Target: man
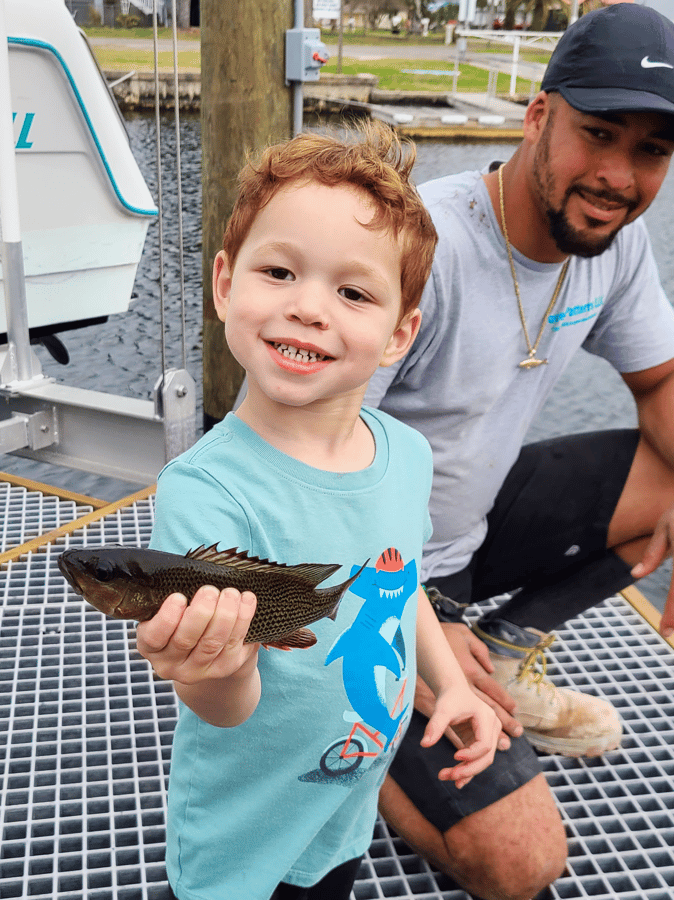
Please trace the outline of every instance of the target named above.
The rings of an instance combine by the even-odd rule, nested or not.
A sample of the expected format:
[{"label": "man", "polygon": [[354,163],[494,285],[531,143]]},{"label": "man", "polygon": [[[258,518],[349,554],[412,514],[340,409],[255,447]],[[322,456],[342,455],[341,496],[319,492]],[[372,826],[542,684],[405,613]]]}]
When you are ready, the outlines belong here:
[{"label": "man", "polygon": [[[437,773],[454,751],[448,740],[441,750],[417,750],[428,701],[422,683],[417,694],[417,713],[380,796],[382,814],[411,846],[457,880],[472,895],[489,900],[527,900],[562,873],[567,846],[561,820],[532,748],[576,757],[598,755],[619,746],[622,726],[611,705],[598,698],[555,688],[536,665],[553,639],[548,634],[562,623],[657,567],[671,550],[674,522],[674,313],[662,290],[641,215],[657,194],[674,150],[674,25],[651,9],[623,2],[588,14],[568,29],[551,58],[541,89],[526,111],[523,141],[505,166],[438,179],[420,189],[441,238],[422,303],[423,321],[416,343],[400,365],[376,373],[365,399],[422,431],[433,446],[435,472],[431,508],[435,533],[426,548],[422,575],[448,638],[475,690],[496,708],[506,733],[494,765],[459,792],[438,783]],[[564,437],[521,449],[527,428],[579,346],[608,359],[620,371],[636,400],[640,429]],[[460,620],[460,606],[506,593],[512,596],[480,619],[471,631]],[[666,635],[674,629],[674,588],[669,593],[660,631]]]}]

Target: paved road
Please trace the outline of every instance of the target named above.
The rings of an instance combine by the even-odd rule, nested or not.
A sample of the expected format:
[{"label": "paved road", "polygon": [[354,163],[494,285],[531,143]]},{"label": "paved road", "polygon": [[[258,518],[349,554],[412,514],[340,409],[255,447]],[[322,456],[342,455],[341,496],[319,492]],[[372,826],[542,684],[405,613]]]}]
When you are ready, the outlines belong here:
[{"label": "paved road", "polygon": [[[406,44],[398,43],[374,45],[360,44],[350,44],[346,39],[342,48],[342,56],[354,59],[425,59],[436,62],[440,61],[453,62],[456,58],[456,50],[454,45],[440,44]],[[126,48],[153,52],[154,44],[151,39],[139,38],[126,38],[121,37],[89,37],[89,43],[94,47]],[[486,69],[491,65],[503,66],[510,69],[512,51],[504,46],[503,53],[465,53],[465,59],[473,65],[483,65]],[[178,40],[178,50],[186,50],[199,51],[201,46],[198,40]],[[163,38],[158,41],[160,52],[173,49],[173,41]],[[336,58],[338,50],[337,44],[331,43],[326,45],[331,57]],[[521,66],[537,65],[544,68],[537,63],[520,63]]]}]

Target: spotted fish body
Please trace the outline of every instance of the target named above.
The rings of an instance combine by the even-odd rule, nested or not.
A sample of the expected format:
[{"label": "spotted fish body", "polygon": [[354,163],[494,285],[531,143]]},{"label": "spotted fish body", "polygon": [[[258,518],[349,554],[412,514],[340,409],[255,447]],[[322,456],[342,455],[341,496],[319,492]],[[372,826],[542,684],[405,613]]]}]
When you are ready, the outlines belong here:
[{"label": "spotted fish body", "polygon": [[59,557],[58,564],[63,575],[77,593],[98,610],[112,617],[144,621],[153,617],[169,594],[178,592],[186,596],[189,602],[199,587],[208,583],[221,590],[227,587],[253,592],[257,598],[257,608],[245,640],[284,648],[313,646],[316,636],[305,626],[324,617],[335,619],[340,600],[363,569],[341,584],[323,589],[316,587],[340,568],[339,564],[302,564],[290,566],[248,556],[234,548],[221,552],[213,545],[207,548],[202,546],[184,556],[139,548],[107,547],[67,550]]}]

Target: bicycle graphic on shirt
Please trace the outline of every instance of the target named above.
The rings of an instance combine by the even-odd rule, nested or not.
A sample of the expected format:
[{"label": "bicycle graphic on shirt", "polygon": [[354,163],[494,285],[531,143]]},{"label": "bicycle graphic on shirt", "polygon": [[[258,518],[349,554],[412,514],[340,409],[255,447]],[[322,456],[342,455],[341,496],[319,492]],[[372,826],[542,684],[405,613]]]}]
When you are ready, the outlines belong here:
[{"label": "bicycle graphic on shirt", "polygon": [[[328,747],[324,752],[320,760],[320,768],[323,773],[330,776],[342,776],[356,771],[361,765],[364,759],[373,759],[377,757],[385,746],[385,737],[380,731],[370,728],[359,719],[355,719],[347,737],[340,739]],[[403,700],[407,679],[404,680],[401,688],[391,712],[392,718],[397,711],[403,709]],[[390,743],[391,749],[397,746],[402,734],[402,721],[394,737]],[[373,742],[375,749],[371,750],[365,748],[369,745],[363,741],[364,737]]]}]

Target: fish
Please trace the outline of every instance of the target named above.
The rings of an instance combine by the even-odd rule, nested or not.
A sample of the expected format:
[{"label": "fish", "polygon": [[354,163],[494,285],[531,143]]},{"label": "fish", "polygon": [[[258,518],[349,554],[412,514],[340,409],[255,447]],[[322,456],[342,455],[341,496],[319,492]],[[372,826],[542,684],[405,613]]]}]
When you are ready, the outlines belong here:
[{"label": "fish", "polygon": [[318,638],[306,626],[325,617],[335,620],[341,599],[363,570],[369,560],[347,580],[333,587],[317,588],[320,584],[340,568],[340,564],[307,564],[289,565],[258,558],[236,548],[222,551],[214,544],[189,551],[185,556],[137,547],[108,546],[66,549],[58,558],[59,569],[74,591],[96,609],[114,618],[146,621],[153,617],[169,594],[179,592],[186,596],[189,602],[199,587],[208,583],[221,590],[227,587],[253,592],[257,598],[257,608],[244,641],[282,649],[313,647]]}]

